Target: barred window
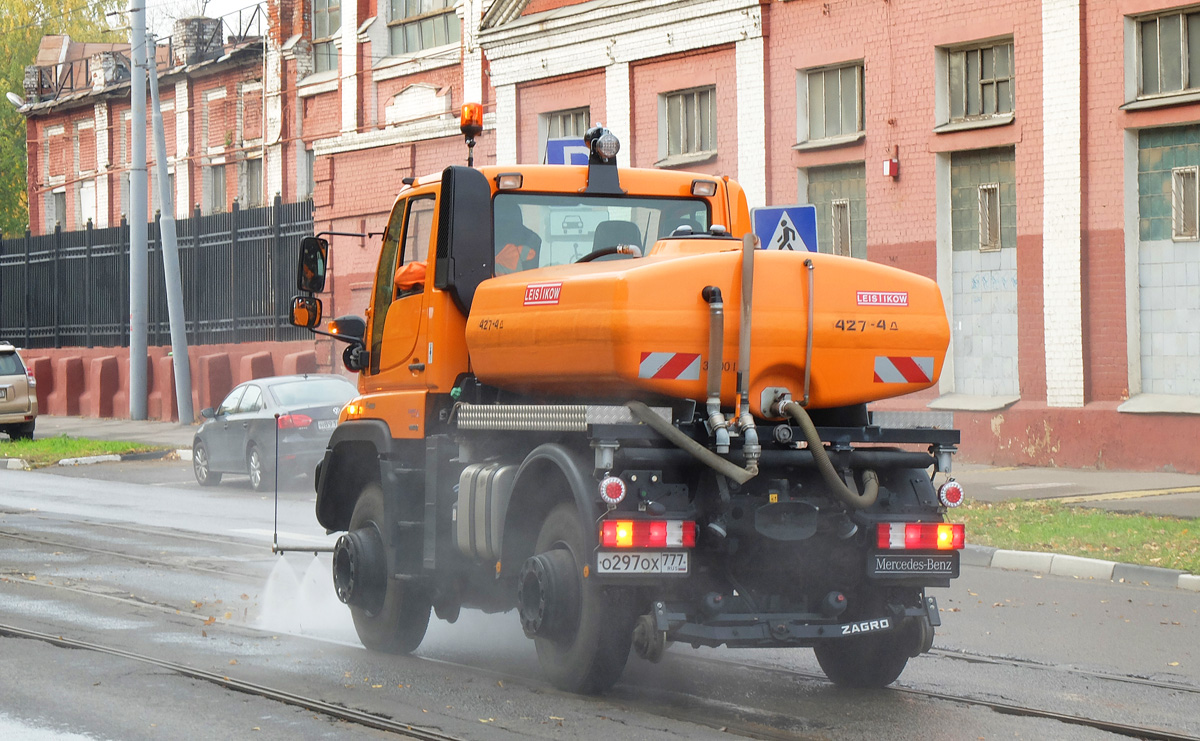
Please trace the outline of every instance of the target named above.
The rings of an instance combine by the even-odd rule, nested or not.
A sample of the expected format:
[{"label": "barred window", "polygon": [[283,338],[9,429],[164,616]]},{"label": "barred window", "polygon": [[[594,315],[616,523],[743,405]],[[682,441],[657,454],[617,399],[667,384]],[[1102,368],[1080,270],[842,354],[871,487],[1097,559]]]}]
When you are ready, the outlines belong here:
[{"label": "barred window", "polygon": [[454,10],[455,0],[390,0],[390,16],[389,29],[391,54],[412,54],[423,50],[458,42],[461,38],[460,21]]},{"label": "barred window", "polygon": [[1192,166],[1172,169],[1172,238],[1177,241],[1191,241],[1200,238],[1198,206],[1199,208],[1197,181],[1199,168]]},{"label": "barred window", "polygon": [[850,204],[848,199],[834,199],[831,204],[832,214],[833,254],[845,256],[851,256],[851,237]]},{"label": "barred window", "polygon": [[999,183],[987,183],[979,186],[979,251],[997,251],[1001,249],[1000,223],[1000,188]]}]

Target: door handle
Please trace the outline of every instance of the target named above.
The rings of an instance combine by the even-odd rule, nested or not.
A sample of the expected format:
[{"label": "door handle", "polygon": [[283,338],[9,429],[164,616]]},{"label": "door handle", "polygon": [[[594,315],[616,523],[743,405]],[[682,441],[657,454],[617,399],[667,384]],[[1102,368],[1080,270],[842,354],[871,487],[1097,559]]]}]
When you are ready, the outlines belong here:
[{"label": "door handle", "polygon": [[409,370],[415,372],[423,371],[425,368],[425,363],[413,363],[408,366]]}]

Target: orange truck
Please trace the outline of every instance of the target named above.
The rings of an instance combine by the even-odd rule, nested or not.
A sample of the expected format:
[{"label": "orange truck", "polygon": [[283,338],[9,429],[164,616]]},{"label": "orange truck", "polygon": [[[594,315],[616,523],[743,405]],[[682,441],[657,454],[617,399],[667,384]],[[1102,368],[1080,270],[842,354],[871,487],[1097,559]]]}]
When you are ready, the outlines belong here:
[{"label": "orange truck", "polygon": [[[601,692],[618,680],[631,653],[658,662],[669,643],[740,647],[811,647],[827,676],[840,686],[879,687],[895,681],[910,658],[928,650],[940,619],[927,587],[945,587],[958,574],[964,527],[944,521],[947,510],[962,502],[962,488],[948,476],[959,432],[945,429],[886,429],[872,424],[866,403],[933,386],[943,366],[950,332],[939,288],[924,277],[869,262],[826,254],[758,249],[744,192],[735,180],[701,174],[616,167],[617,139],[599,125],[588,132],[589,165],[450,167],[438,174],[404,181],[383,235],[374,289],[364,316],[320,320],[329,246],[321,236],[303,239],[291,322],[346,342],[343,363],[358,375],[360,395],[345,407],[315,477],[317,519],[329,532],[343,532],[333,552],[333,581],[366,648],[388,652],[410,652],[422,642],[431,614],[453,623],[463,608],[516,613],[550,681],[568,692]],[[479,125],[468,105],[462,127],[471,145]]]}]

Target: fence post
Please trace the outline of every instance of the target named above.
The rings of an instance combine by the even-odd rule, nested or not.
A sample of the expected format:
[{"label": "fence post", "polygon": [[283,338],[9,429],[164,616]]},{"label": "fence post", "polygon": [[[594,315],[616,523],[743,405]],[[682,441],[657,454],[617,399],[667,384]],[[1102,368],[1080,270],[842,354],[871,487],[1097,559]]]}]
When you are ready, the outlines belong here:
[{"label": "fence post", "polygon": [[127,347],[129,343],[130,322],[128,316],[129,296],[129,226],[126,216],[122,214],[119,225],[120,229],[118,238],[119,256],[121,306],[125,308],[127,319],[122,325],[121,336],[121,345]]},{"label": "fence post", "polygon": [[190,283],[192,290],[192,309],[191,314],[194,330],[191,344],[201,344],[200,336],[201,332],[200,304],[201,288],[203,277],[199,268],[201,259],[201,212],[199,204],[194,204],[192,219],[193,245],[192,272]]},{"label": "fence post", "polygon": [[30,319],[30,298],[31,294],[30,285],[30,268],[31,230],[27,227],[25,231],[24,248],[24,265],[23,269],[24,289],[24,312],[23,319],[25,330],[24,345],[27,349],[30,345],[30,328],[31,324]]},{"label": "fence post", "polygon": [[229,278],[231,322],[234,343],[239,343],[238,318],[238,296],[236,291],[237,261],[238,231],[237,226],[239,210],[239,202],[235,199],[232,205],[231,214],[231,227]]},{"label": "fence post", "polygon": [[[156,210],[154,216],[154,239],[148,239],[149,254],[148,259],[148,276],[150,280],[149,293],[149,309],[150,325],[154,328],[153,337],[153,346],[162,346],[161,335],[161,315],[159,311],[159,297],[160,293],[158,281],[154,279],[162,263],[161,252],[162,248],[161,219],[161,210]],[[156,260],[154,246],[156,246],[159,254]]]},{"label": "fence post", "polygon": [[275,320],[272,325],[271,339],[276,342],[279,338],[279,328],[283,326],[283,317],[276,296],[276,286],[280,283],[281,273],[274,257],[282,255],[281,223],[282,219],[282,201],[280,193],[275,194],[272,205],[273,233],[273,243],[268,254],[268,258],[272,267],[270,274],[270,291],[272,311],[275,315]]},{"label": "fence post", "polygon": [[89,219],[86,228],[85,255],[85,274],[84,303],[86,347],[93,348],[92,327],[92,308],[91,304],[92,294],[92,254],[94,241],[93,222]]},{"label": "fence post", "polygon": [[62,289],[60,282],[60,268],[62,232],[61,222],[55,225],[53,256],[53,287],[52,291],[54,306],[53,316],[54,324],[54,348],[61,348],[61,317],[60,308],[61,304],[60,297]]}]

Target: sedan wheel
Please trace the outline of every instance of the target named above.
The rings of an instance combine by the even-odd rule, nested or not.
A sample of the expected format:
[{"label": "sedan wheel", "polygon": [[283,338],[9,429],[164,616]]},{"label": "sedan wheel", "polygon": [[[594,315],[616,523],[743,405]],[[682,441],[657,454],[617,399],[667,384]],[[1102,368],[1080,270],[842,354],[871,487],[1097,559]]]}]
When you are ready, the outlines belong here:
[{"label": "sedan wheel", "polygon": [[221,473],[212,471],[210,467],[210,458],[206,447],[203,442],[198,441],[194,444],[193,451],[193,467],[195,478],[200,486],[214,486],[220,483],[222,477]]},{"label": "sedan wheel", "polygon": [[264,459],[257,445],[251,445],[250,449],[247,456],[247,466],[252,488],[256,491],[263,491],[271,486],[273,479],[271,471],[267,469]]}]

